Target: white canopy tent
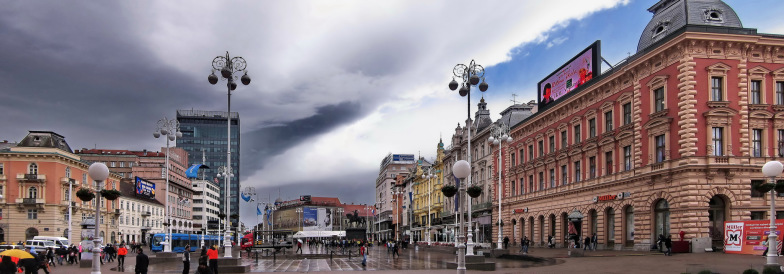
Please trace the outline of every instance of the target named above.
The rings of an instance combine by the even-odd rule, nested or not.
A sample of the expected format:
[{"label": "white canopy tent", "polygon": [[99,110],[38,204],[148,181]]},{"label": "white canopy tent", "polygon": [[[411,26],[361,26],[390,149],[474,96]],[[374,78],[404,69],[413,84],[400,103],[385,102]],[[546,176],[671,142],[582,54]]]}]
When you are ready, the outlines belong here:
[{"label": "white canopy tent", "polygon": [[345,237],[347,232],[343,231],[299,231],[293,235],[293,238],[309,238],[330,237],[336,236],[339,237]]}]

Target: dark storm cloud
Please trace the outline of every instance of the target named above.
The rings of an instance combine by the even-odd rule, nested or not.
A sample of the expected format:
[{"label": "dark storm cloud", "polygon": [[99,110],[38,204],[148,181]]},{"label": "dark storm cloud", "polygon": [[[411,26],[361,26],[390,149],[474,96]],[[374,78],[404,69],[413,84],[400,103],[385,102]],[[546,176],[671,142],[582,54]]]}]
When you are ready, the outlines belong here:
[{"label": "dark storm cloud", "polygon": [[265,162],[289,148],[312,136],[325,133],[337,126],[354,121],[362,116],[360,103],[344,102],[334,105],[323,106],[318,108],[315,115],[306,118],[271,126],[248,132],[242,133],[241,158],[241,169],[248,171],[243,173],[243,180],[254,171],[262,168]]}]

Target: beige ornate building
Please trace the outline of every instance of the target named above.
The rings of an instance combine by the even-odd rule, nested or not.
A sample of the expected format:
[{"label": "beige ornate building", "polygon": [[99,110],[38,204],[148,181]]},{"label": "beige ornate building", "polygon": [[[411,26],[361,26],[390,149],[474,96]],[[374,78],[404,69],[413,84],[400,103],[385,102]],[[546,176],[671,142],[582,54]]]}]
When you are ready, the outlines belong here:
[{"label": "beige ornate building", "polygon": [[[641,35],[637,53],[545,108],[540,108],[537,114],[512,127],[513,150],[503,151],[503,221],[514,230],[503,234],[517,240],[526,235],[540,245],[552,234],[560,247],[566,243],[570,213],[582,220],[574,223],[581,237],[597,233],[599,248],[649,250],[659,234],[677,236],[682,230],[694,253],[709,247],[723,247],[723,221],[767,218],[770,198],[751,189],[754,180],[765,180],[760,170],[764,162],[783,159],[780,150],[784,141],[784,38],[780,35],[757,34],[756,29],[743,28],[733,9],[721,1],[663,0],[648,9],[655,15]],[[776,212],[780,219],[784,212]]]}]

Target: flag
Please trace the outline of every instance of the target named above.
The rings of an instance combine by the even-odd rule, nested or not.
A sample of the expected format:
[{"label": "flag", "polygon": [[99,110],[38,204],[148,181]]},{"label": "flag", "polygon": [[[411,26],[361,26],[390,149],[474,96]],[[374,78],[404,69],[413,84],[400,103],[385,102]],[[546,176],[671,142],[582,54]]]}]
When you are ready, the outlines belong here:
[{"label": "flag", "polygon": [[271,215],[272,210],[271,209],[267,209],[267,222],[269,226],[272,226],[272,219],[271,217],[272,213]]},{"label": "flag", "polygon": [[260,215],[262,215],[263,214],[259,207],[258,206],[257,204],[257,216]]},{"label": "flag", "polygon": [[373,216],[377,215],[376,214],[376,212],[375,207],[372,211]]},{"label": "flag", "polygon": [[[459,196],[461,195],[457,194],[459,195],[455,195],[454,200],[455,207],[454,210],[456,212],[458,212],[459,206]],[[459,190],[460,189],[460,181],[456,176],[454,177],[456,184],[456,188]],[[460,192],[458,190],[458,193]]]}]

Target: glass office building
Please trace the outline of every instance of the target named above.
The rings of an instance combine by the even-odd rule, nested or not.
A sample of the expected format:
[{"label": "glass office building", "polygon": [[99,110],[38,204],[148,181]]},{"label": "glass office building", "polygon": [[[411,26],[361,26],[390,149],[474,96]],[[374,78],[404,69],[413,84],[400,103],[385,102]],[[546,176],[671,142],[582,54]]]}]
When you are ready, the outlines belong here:
[{"label": "glass office building", "polygon": [[[204,174],[207,180],[217,184],[220,190],[220,197],[226,198],[225,179],[217,177],[218,167],[226,166],[227,146],[227,112],[219,111],[187,110],[177,110],[177,117],[183,137],[177,139],[177,146],[187,151],[189,156],[188,162],[194,164],[203,163],[209,167]],[[234,174],[230,181],[230,215],[239,214],[239,198],[240,158],[239,150],[240,144],[240,120],[237,112],[231,112],[231,164]],[[220,212],[225,212],[225,205],[222,199],[220,205]],[[201,159],[204,154],[205,160]]]}]

